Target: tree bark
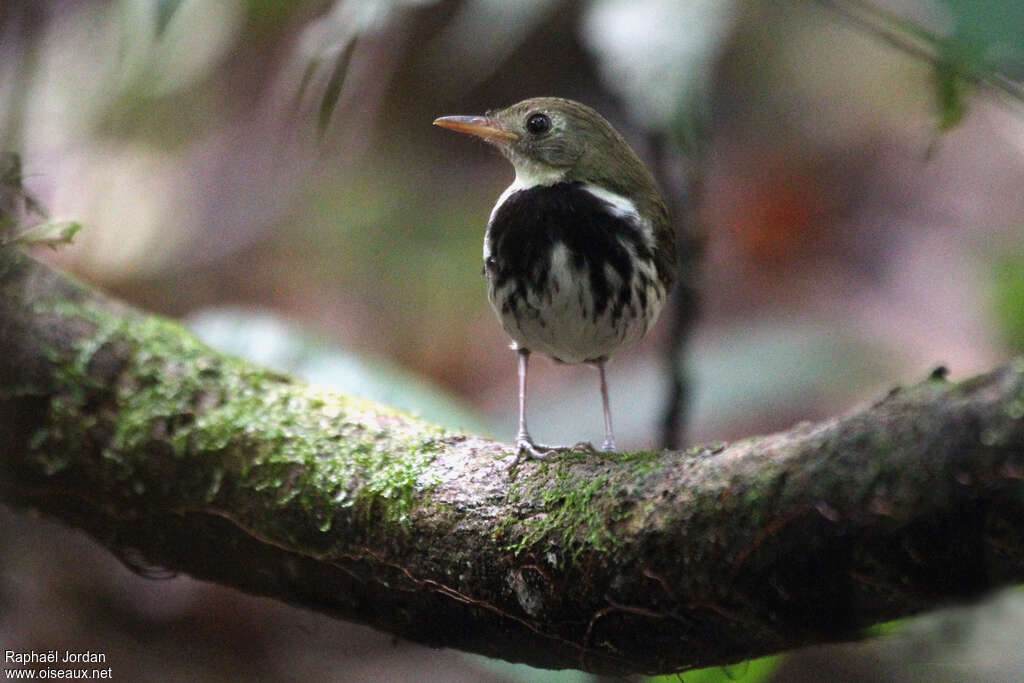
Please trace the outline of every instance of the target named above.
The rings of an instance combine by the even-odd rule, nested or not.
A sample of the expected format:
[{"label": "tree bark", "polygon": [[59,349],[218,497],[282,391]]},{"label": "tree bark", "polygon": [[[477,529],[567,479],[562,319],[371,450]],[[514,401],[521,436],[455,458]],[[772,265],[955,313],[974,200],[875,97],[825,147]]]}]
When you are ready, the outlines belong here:
[{"label": "tree bark", "polygon": [[732,444],[676,451],[609,454],[566,453],[513,468],[510,446],[438,428],[388,408],[320,390],[210,350],[177,325],[118,304],[9,248],[0,255],[0,502],[40,512],[82,529],[141,572],[179,571],[373,626],[408,639],[550,668],[575,668],[607,674],[664,673],[741,660],[812,643],[856,638],[870,625],[962,600],[1024,579],[1024,359],[957,385],[939,375],[834,419]]}]

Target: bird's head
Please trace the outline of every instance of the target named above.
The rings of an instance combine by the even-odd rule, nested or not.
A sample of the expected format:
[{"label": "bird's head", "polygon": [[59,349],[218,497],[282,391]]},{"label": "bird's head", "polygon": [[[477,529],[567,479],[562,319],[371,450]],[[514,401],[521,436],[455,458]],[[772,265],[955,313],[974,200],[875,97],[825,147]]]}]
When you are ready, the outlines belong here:
[{"label": "bird's head", "polygon": [[446,116],[434,120],[435,125],[479,137],[497,147],[515,167],[518,183],[525,187],[575,181],[594,183],[629,196],[657,193],[650,173],[618,132],[599,114],[590,107],[571,100],[550,97],[528,99],[482,116]]}]

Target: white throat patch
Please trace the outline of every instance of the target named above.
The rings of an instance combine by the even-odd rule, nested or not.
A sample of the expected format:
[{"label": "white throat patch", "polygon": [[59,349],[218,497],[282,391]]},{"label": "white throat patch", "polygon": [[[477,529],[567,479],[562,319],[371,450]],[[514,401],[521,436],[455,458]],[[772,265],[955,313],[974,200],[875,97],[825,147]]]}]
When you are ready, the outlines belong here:
[{"label": "white throat patch", "polygon": [[521,189],[528,189],[535,186],[545,186],[554,184],[563,180],[567,172],[567,169],[553,169],[550,167],[530,162],[521,162],[515,165],[516,175],[514,183],[519,185]]}]

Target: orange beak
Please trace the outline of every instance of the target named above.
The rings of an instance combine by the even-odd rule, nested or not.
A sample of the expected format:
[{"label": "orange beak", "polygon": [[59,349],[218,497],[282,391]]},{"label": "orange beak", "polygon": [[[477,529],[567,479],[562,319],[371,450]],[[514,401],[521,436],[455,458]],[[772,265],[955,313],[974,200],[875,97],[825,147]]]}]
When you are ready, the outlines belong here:
[{"label": "orange beak", "polygon": [[493,143],[510,142],[517,140],[519,136],[515,133],[505,128],[496,120],[488,117],[478,116],[446,116],[435,119],[432,124],[458,132],[473,135]]}]

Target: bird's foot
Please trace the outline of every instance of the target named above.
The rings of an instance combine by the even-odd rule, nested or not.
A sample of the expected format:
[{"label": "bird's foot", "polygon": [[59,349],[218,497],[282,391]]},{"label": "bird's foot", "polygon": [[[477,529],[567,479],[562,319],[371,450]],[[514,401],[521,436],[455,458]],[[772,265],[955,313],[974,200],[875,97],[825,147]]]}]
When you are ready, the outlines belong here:
[{"label": "bird's foot", "polygon": [[547,460],[554,456],[565,453],[584,453],[592,455],[596,455],[601,452],[615,451],[614,441],[610,444],[606,441],[599,451],[590,441],[581,441],[569,446],[547,446],[534,443],[529,437],[520,436],[515,440],[516,452],[516,457],[510,466],[510,470],[514,468],[521,462],[527,460]]},{"label": "bird's foot", "polygon": [[534,443],[528,435],[518,435],[515,441],[516,455],[508,470],[514,469],[522,460],[545,460],[559,452],[559,449]]},{"label": "bird's foot", "polygon": [[529,459],[543,460],[558,453],[562,449],[555,447],[537,444],[528,438],[517,438],[515,443],[517,451],[517,455]]},{"label": "bird's foot", "polygon": [[557,447],[540,443],[536,443],[528,436],[517,436],[515,440],[515,446],[516,458],[521,458],[525,460],[543,460],[558,453]]}]

